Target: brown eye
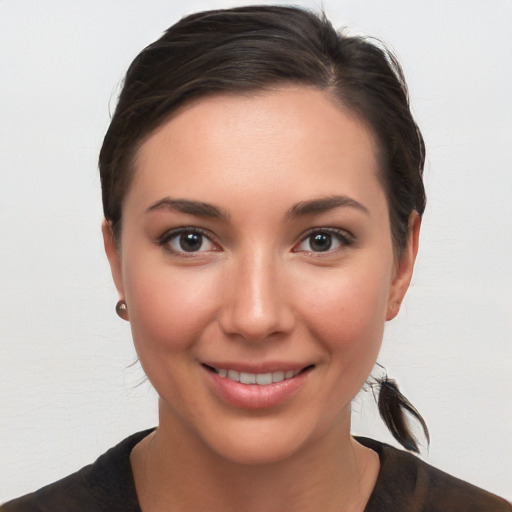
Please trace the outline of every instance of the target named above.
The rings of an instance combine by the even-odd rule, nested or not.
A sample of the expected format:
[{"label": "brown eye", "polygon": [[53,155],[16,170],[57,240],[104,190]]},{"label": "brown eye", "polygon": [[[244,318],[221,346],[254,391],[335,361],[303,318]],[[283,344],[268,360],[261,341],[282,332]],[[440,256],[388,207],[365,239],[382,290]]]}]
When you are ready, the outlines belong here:
[{"label": "brown eye", "polygon": [[316,252],[324,252],[329,250],[332,246],[333,242],[331,234],[327,233],[317,233],[309,237],[309,244],[312,250]]},{"label": "brown eye", "polygon": [[299,245],[296,247],[295,252],[302,252],[319,253],[334,252],[341,248],[352,244],[352,239],[344,232],[333,229],[322,229],[313,231],[303,238]]},{"label": "brown eye", "polygon": [[183,251],[188,252],[194,252],[200,250],[203,243],[203,235],[196,233],[184,233],[179,236],[178,241],[180,247]]},{"label": "brown eye", "polygon": [[204,234],[196,229],[180,229],[182,230],[172,232],[165,237],[161,244],[164,245],[173,253],[198,253],[208,251],[216,250],[216,245]]}]

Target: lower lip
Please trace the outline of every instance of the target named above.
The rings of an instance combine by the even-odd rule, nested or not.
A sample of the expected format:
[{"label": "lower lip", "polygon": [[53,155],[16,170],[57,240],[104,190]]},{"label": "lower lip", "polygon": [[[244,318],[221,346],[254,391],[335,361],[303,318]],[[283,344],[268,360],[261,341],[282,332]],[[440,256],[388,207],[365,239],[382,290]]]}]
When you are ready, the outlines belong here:
[{"label": "lower lip", "polygon": [[292,378],[284,380],[280,382],[267,385],[249,384],[243,384],[221,376],[214,372],[205,368],[205,371],[214,391],[221,399],[229,404],[239,408],[250,409],[264,409],[279,405],[289,399],[299,391],[307,378],[309,371],[304,371]]}]

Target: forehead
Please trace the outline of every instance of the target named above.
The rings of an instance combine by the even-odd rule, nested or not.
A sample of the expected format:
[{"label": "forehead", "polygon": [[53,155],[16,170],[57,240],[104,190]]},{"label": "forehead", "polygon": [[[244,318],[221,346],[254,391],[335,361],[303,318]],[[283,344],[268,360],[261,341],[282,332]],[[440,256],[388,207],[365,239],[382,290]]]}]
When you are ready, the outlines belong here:
[{"label": "forehead", "polygon": [[166,194],[176,197],[193,195],[194,199],[215,202],[216,193],[230,191],[236,195],[257,194],[275,201],[271,193],[279,191],[291,200],[304,200],[304,195],[325,196],[337,193],[364,195],[364,189],[380,187],[377,177],[378,167],[375,144],[372,135],[363,123],[336,103],[328,93],[309,87],[286,87],[250,95],[218,95],[202,99],[190,104],[152,133],[140,148],[136,158],[134,180],[126,201],[132,201],[133,197],[144,202],[151,202]]}]

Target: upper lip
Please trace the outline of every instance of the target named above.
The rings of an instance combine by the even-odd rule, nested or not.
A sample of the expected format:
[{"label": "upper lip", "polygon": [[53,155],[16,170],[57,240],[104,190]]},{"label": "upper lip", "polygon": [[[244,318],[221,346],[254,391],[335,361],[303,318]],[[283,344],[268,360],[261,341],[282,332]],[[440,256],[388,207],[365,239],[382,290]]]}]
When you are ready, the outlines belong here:
[{"label": "upper lip", "polygon": [[310,363],[276,362],[249,363],[241,362],[222,362],[202,361],[202,364],[208,367],[217,369],[235,370],[240,372],[258,374],[263,374],[281,371],[300,371],[314,365]]}]

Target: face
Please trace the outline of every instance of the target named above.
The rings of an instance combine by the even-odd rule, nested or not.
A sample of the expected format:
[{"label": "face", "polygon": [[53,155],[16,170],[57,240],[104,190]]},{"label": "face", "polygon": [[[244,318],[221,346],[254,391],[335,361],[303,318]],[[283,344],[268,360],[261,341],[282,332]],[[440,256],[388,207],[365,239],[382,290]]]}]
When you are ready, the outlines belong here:
[{"label": "face", "polygon": [[160,396],[160,427],[226,458],[247,463],[283,459],[332,435],[348,434],[351,401],[369,375],[379,350],[385,321],[395,315],[410,280],[415,253],[415,242],[410,242],[400,262],[394,260],[386,198],[378,177],[379,169],[373,137],[361,122],[337,106],[325,92],[305,88],[286,88],[250,96],[226,95],[203,99],[186,108],[148,137],[137,155],[134,181],[124,203],[120,248],[115,248],[108,225],[104,226],[105,243],[119,295],[126,300],[136,350],[146,374]]}]

